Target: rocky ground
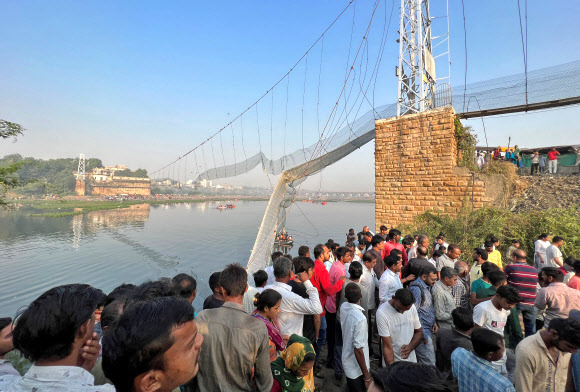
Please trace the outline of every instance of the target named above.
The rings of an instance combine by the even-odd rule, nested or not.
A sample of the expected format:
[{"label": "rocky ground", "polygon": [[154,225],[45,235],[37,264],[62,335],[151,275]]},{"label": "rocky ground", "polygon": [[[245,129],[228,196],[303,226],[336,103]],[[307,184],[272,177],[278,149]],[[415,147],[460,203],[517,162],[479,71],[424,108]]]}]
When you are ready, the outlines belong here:
[{"label": "rocky ground", "polygon": [[509,207],[512,211],[519,212],[523,212],[533,210],[542,210],[550,208],[567,208],[580,205],[580,175],[570,175],[561,177],[547,174],[539,176],[526,176],[517,178],[515,186],[516,192],[514,200]]}]

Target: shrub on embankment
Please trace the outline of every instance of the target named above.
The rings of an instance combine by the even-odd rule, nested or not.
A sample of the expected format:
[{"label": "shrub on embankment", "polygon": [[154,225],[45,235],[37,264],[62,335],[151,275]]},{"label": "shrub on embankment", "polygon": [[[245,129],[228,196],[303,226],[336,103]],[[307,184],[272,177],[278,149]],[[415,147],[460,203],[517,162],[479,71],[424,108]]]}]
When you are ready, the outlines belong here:
[{"label": "shrub on embankment", "polygon": [[402,227],[404,233],[419,234],[427,234],[432,242],[441,233],[445,234],[447,242],[459,245],[463,252],[461,259],[470,262],[473,248],[481,248],[484,240],[493,235],[500,239],[500,252],[504,255],[510,245],[512,239],[519,239],[521,243],[521,248],[527,252],[529,261],[533,261],[534,243],[540,233],[547,233],[552,236],[557,235],[565,238],[565,243],[561,249],[565,257],[572,256],[580,259],[580,205],[568,208],[555,208],[543,210],[536,210],[516,213],[505,209],[488,207],[477,210],[464,212],[455,217],[434,211],[429,211],[416,217],[413,223]]}]

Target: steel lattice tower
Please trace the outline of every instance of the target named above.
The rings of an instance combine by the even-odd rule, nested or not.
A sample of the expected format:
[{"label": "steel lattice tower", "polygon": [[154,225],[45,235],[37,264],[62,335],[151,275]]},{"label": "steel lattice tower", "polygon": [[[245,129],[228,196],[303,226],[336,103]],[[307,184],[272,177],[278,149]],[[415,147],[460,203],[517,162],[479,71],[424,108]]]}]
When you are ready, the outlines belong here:
[{"label": "steel lattice tower", "polygon": [[431,22],[429,7],[429,0],[401,0],[399,38],[399,63],[397,68],[398,86],[397,116],[425,111],[434,107],[434,91],[436,79],[435,70],[435,61],[432,53]]},{"label": "steel lattice tower", "polygon": [[85,178],[85,154],[80,153],[78,166],[77,175],[76,174],[77,179],[81,179],[84,180]]}]

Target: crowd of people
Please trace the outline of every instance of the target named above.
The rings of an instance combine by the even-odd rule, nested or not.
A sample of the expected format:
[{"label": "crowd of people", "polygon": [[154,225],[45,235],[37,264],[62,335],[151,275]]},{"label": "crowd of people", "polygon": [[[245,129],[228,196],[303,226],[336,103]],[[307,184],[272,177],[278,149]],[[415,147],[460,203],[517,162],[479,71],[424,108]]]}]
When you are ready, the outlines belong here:
[{"label": "crowd of people", "polygon": [[[474,158],[475,163],[481,170],[489,161],[505,161],[513,163],[518,168],[523,168],[524,166],[523,153],[517,144],[513,149],[507,148],[503,156],[499,146],[490,153],[486,153],[485,151],[476,151]],[[554,146],[544,155],[537,150],[532,152],[529,157],[531,162],[530,169],[530,175],[557,174],[558,162],[558,156],[561,155]]]},{"label": "crowd of people", "polygon": [[[314,247],[299,246],[297,258],[277,251],[271,255],[271,265],[249,276],[245,268],[233,263],[208,278],[212,294],[203,301],[203,310],[196,313],[192,305],[197,293],[197,281],[187,273],[136,285],[124,283],[108,294],[86,284],[72,284],[55,287],[38,296],[15,320],[0,317],[0,391],[147,391],[315,391],[326,382],[348,391],[484,391],[553,392],[577,390],[580,380],[580,260],[562,258],[563,238],[540,234],[531,260],[515,239],[503,255],[499,240],[492,236],[471,253],[454,244],[448,244],[443,233],[431,243],[427,235],[403,236],[399,230],[380,226],[380,233],[374,234],[366,226],[356,236],[351,228],[343,246],[332,240]],[[4,356],[16,348],[31,365],[22,376]]]}]

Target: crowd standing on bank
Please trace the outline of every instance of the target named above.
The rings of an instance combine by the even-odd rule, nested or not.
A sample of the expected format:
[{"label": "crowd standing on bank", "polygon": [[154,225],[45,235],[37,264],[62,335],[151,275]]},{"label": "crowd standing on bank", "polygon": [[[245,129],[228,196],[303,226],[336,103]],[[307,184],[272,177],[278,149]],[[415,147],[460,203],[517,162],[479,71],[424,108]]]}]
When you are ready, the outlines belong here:
[{"label": "crowd standing on bank", "polygon": [[[40,295],[15,320],[0,317],[0,391],[225,391],[313,391],[330,382],[347,391],[482,391],[554,392],[579,390],[580,374],[580,260],[562,257],[563,237],[540,234],[530,259],[516,239],[502,256],[499,239],[490,235],[479,249],[461,249],[440,234],[432,245],[427,235],[403,236],[400,231],[382,226],[375,236],[366,225],[358,235],[349,229],[344,246],[332,240],[314,247],[300,246],[297,258],[277,252],[271,255],[271,265],[249,277],[245,268],[234,263],[211,275],[208,282],[212,294],[205,299],[198,314],[191,305],[197,294],[197,281],[187,273],[137,285],[123,284],[108,294],[86,284],[72,284],[55,287]],[[15,349],[32,364],[22,376],[4,356]],[[324,367],[333,370],[332,380],[325,379]]]}]

